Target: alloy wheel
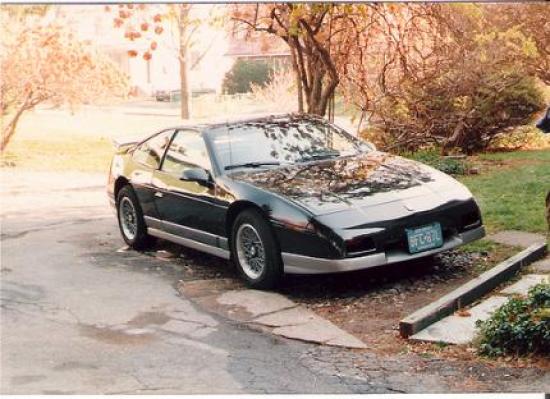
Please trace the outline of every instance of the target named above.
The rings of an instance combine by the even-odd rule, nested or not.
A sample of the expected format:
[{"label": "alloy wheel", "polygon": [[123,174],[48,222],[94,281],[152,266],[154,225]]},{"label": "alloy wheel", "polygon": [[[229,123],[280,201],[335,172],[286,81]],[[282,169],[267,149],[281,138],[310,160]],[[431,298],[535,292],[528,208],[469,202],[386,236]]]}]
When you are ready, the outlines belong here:
[{"label": "alloy wheel", "polygon": [[122,230],[127,239],[132,240],[136,237],[137,231],[137,213],[133,204],[131,200],[127,197],[123,197],[120,202],[119,207],[119,218]]},{"label": "alloy wheel", "polygon": [[264,247],[258,232],[251,224],[242,224],[238,229],[236,236],[236,246],[238,259],[244,273],[250,278],[255,280],[260,277],[264,270],[266,265],[266,261]]}]

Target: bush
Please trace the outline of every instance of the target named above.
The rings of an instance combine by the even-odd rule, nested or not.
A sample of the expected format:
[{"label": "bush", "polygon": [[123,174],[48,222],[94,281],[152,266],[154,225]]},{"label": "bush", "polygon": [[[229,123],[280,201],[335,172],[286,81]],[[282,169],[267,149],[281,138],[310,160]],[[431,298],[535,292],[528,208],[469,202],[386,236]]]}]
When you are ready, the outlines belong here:
[{"label": "bush", "polygon": [[270,75],[269,81],[263,85],[251,84],[252,97],[257,103],[266,105],[278,112],[294,112],[298,109],[297,98],[297,90],[294,72],[291,69],[283,68],[273,71]]},{"label": "bush", "polygon": [[533,115],[544,107],[543,94],[533,77],[524,76],[521,72],[491,71],[469,71],[469,76],[458,68],[446,71],[441,78],[426,82],[408,82],[403,85],[400,97],[383,99],[377,112],[381,120],[380,127],[386,134],[385,147],[413,150],[431,143],[435,143],[448,149],[458,148],[463,152],[469,154],[485,150],[495,136],[509,133],[510,129],[530,122]]},{"label": "bush", "polygon": [[526,298],[518,297],[513,297],[493,314],[490,319],[477,323],[478,335],[476,342],[480,354],[493,357],[508,354],[519,356],[529,354],[540,354],[544,355],[550,353],[550,283],[543,283],[532,288]]},{"label": "bush", "polygon": [[437,149],[423,149],[415,152],[403,152],[401,155],[415,160],[433,167],[445,173],[455,175],[465,175],[469,168],[469,164],[465,159],[450,157],[442,157]]},{"label": "bush", "polygon": [[[544,64],[547,56],[539,53],[530,36],[521,31],[519,26],[510,27],[490,26],[490,14],[475,6],[466,5],[452,9],[434,8],[434,12],[442,12],[441,19],[429,21],[439,28],[430,33],[425,54],[404,51],[389,60],[403,58],[401,62],[382,63],[379,74],[376,63],[368,70],[370,79],[362,79],[358,74],[348,85],[347,96],[351,102],[360,106],[371,127],[376,130],[383,143],[380,147],[386,150],[411,151],[428,146],[440,146],[445,153],[456,148],[466,154],[484,151],[496,137],[504,137],[512,132],[516,127],[532,123],[535,115],[545,107],[543,87],[528,66],[534,63]],[[356,80],[365,83],[361,90],[353,89]],[[446,26],[439,26],[440,21],[446,21]]]},{"label": "bush", "polygon": [[262,60],[250,60],[238,59],[234,64],[230,71],[227,72],[224,78],[222,89],[224,93],[229,94],[246,93],[251,91],[251,87],[253,84],[263,86],[268,82],[273,69],[273,64]]},{"label": "bush", "polygon": [[488,148],[489,151],[504,151],[527,150],[545,149],[550,147],[550,137],[542,132],[534,125],[524,125],[526,126],[521,126],[509,133],[495,137],[495,138],[491,143]]}]

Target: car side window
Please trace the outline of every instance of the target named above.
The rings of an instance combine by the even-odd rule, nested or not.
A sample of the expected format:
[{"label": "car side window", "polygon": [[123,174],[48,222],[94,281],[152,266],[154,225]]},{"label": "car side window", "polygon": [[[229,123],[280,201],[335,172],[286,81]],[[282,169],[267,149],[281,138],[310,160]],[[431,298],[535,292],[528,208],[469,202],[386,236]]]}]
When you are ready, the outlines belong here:
[{"label": "car side window", "polygon": [[164,131],[144,142],[135,149],[133,155],[133,159],[137,162],[141,163],[153,169],[157,169],[160,165],[163,155],[170,141],[173,131],[172,129],[167,131]]},{"label": "car side window", "polygon": [[186,169],[199,167],[210,171],[211,166],[206,146],[203,138],[197,131],[179,130],[176,134],[169,147],[162,165],[161,170],[176,176],[180,177]]}]

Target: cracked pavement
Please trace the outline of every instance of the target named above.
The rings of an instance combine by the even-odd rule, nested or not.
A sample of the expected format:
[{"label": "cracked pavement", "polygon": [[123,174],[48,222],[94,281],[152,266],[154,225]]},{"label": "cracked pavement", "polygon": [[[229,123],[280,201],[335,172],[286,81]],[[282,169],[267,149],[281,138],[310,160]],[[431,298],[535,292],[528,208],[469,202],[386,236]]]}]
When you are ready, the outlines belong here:
[{"label": "cracked pavement", "polygon": [[236,321],[231,321],[201,309],[176,289],[181,280],[201,279],[208,274],[214,283],[235,275],[226,262],[185,249],[177,260],[120,249],[123,243],[104,193],[105,176],[99,175],[38,173],[2,170],[2,224],[0,393],[5,394],[114,394],[151,393],[166,394],[219,393],[368,393],[465,391],[464,381],[472,381],[471,390],[490,390],[542,391],[549,386],[547,373],[530,369],[507,369],[510,379],[504,380],[487,365],[455,364],[439,359],[419,359],[413,355],[385,357],[368,352],[308,344],[277,337]]},{"label": "cracked pavement", "polygon": [[310,370],[299,359],[307,349],[307,345],[274,338],[234,323],[230,323],[199,310],[176,290],[177,276],[165,261],[131,251],[117,251],[123,244],[117,229],[116,220],[107,205],[103,187],[103,176],[73,179],[74,185],[67,185],[63,178],[51,179],[61,186],[52,191],[47,186],[48,176],[40,173],[3,176],[1,300],[1,392],[5,394],[37,394],[212,393],[229,393],[354,392],[339,378]]}]

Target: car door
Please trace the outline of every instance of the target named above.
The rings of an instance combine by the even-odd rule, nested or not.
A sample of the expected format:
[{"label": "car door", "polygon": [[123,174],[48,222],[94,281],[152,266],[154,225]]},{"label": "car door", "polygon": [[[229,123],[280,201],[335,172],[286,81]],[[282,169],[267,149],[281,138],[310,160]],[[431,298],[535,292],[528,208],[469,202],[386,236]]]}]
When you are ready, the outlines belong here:
[{"label": "car door", "polygon": [[130,169],[128,176],[130,182],[139,200],[144,216],[148,217],[159,218],[154,202],[154,190],[152,182],[154,171],[159,168],[162,159],[174,132],[174,128],[160,132],[138,145],[132,154]]},{"label": "car door", "polygon": [[154,200],[165,230],[170,233],[214,246],[218,246],[218,237],[215,233],[216,229],[213,225],[213,220],[219,219],[218,225],[223,221],[223,210],[215,204],[215,187],[213,183],[207,184],[181,179],[185,170],[192,168],[201,168],[211,173],[211,165],[206,145],[201,134],[192,130],[179,130],[175,134],[165,155],[160,169],[154,172],[153,179],[153,185],[156,191]]}]

